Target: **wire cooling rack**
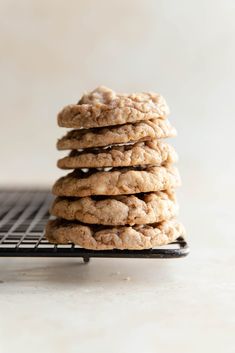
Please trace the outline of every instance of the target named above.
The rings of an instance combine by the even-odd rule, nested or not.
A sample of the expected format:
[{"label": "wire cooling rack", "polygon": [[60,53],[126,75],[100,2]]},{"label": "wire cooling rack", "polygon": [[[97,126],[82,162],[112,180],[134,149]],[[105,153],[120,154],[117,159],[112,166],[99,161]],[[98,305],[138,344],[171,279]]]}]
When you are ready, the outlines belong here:
[{"label": "wire cooling rack", "polygon": [[166,246],[147,250],[117,250],[95,251],[81,248],[72,244],[66,245],[55,245],[48,243],[44,235],[44,228],[50,216],[48,210],[52,200],[52,196],[48,190],[0,190],[0,257],[79,257],[83,258],[84,262],[88,262],[91,257],[126,258],[178,258],[186,256],[189,252],[189,248],[187,242],[181,237],[171,244]]}]

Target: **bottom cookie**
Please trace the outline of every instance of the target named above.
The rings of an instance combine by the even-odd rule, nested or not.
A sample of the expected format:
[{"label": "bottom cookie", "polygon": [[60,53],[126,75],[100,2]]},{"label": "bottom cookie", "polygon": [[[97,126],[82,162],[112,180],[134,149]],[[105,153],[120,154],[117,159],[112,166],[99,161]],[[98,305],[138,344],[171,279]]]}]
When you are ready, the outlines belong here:
[{"label": "bottom cookie", "polygon": [[132,227],[128,226],[121,227],[94,226],[82,224],[78,222],[67,221],[60,219],[50,220],[46,227],[46,237],[49,242],[56,244],[65,244],[72,243],[87,249],[98,250],[107,250],[118,249],[122,250],[126,249],[133,250],[142,250],[168,244],[174,241],[179,237],[185,235],[184,226],[175,219],[149,225],[141,225]]}]

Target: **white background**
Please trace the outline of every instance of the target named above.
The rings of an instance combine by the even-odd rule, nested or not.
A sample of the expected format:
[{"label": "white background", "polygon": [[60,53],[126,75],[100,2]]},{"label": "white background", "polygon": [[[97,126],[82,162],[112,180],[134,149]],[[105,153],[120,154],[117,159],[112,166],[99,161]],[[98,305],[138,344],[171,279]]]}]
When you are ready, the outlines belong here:
[{"label": "white background", "polygon": [[[175,351],[196,352],[198,347],[195,343],[204,340],[209,352],[233,352],[229,344],[234,327],[234,259],[232,252],[235,244],[234,235],[234,182],[235,174],[234,159],[235,101],[234,97],[235,61],[235,0],[154,0],[136,1],[132,0],[66,1],[50,0],[32,1],[1,0],[0,5],[1,64],[0,69],[1,111],[0,116],[0,185],[50,186],[62,172],[56,169],[56,161],[61,155],[55,148],[56,139],[65,133],[56,126],[56,114],[64,105],[76,102],[84,91],[93,89],[101,83],[120,92],[145,91],[151,90],[161,93],[167,100],[171,109],[170,121],[178,129],[178,137],[172,141],[180,156],[179,168],[183,179],[183,186],[178,193],[181,206],[181,218],[186,226],[193,254],[185,262],[156,265],[154,270],[145,263],[144,269],[134,271],[135,266],[121,264],[122,271],[136,281],[130,285],[122,281],[124,277],[113,278],[102,264],[80,273],[71,268],[71,282],[67,277],[63,266],[57,266],[42,270],[39,262],[28,278],[29,264],[20,263],[24,272],[17,272],[18,262],[10,262],[7,272],[0,272],[6,287],[2,287],[4,313],[18,326],[21,316],[28,304],[43,297],[49,308],[54,307],[61,326],[59,332],[70,332],[69,319],[67,315],[71,315],[73,322],[72,332],[73,336],[65,345],[76,343],[76,322],[84,322],[83,331],[88,335],[91,326],[95,335],[94,341],[101,350],[106,341],[102,337],[104,326],[112,309],[106,305],[105,296],[114,297],[114,304],[125,311],[118,322],[118,336],[113,335],[116,327],[110,325],[108,334],[116,344],[122,339],[132,348],[132,339],[137,339],[136,351],[155,352],[158,342],[161,352]],[[126,308],[131,305],[131,316],[135,310],[144,321],[129,322],[127,326],[132,327],[132,334],[128,336],[128,328],[121,325]],[[86,313],[92,317],[91,309],[95,311],[95,299],[102,310],[101,323],[87,320]],[[18,304],[12,313],[6,303],[15,298],[14,293],[19,293]],[[179,343],[180,325],[190,339],[186,345]],[[167,322],[173,318],[175,331],[170,330],[172,344],[164,345],[169,336]],[[150,302],[145,316],[140,297]],[[84,290],[73,296],[77,280]],[[88,350],[89,345],[83,335],[79,336],[84,348]],[[22,337],[22,350],[25,346],[27,330]],[[74,307],[67,307],[69,298],[73,299]],[[6,353],[9,339],[5,338],[4,349]],[[28,322],[35,320],[32,309]],[[59,306],[63,306],[63,317],[59,315]],[[41,310],[40,319],[43,324],[45,317]],[[115,265],[110,264],[110,271],[116,271]],[[54,299],[50,303],[50,293],[54,293]],[[49,349],[46,340],[42,349]],[[79,317],[78,308],[86,318]],[[127,300],[136,295],[132,304]],[[59,297],[56,307],[55,300],[56,292]],[[35,280],[35,276],[41,280],[39,285]],[[92,293],[84,292],[88,286]],[[160,338],[155,342],[156,331]],[[11,320],[5,326],[11,328]],[[48,333],[49,325],[44,327]]]},{"label": "white background", "polygon": [[2,0],[0,5],[1,21],[1,58],[0,75],[1,95],[0,136],[1,184],[44,184],[50,183],[62,172],[56,171],[55,162],[59,155],[55,149],[55,142],[65,131],[56,127],[56,114],[64,105],[76,102],[84,91],[93,89],[98,85],[103,84],[121,92],[143,91],[152,90],[163,94],[171,107],[171,122],[177,127],[179,135],[175,143],[181,158],[181,169],[186,182],[185,169],[195,170],[195,185],[211,181],[218,186],[226,179],[227,183],[231,181],[231,161],[229,157],[232,147],[229,142],[233,137],[235,104],[233,85],[235,77],[234,65],[235,51],[235,4],[233,0],[169,1],[171,0],[123,1],[31,1]]}]

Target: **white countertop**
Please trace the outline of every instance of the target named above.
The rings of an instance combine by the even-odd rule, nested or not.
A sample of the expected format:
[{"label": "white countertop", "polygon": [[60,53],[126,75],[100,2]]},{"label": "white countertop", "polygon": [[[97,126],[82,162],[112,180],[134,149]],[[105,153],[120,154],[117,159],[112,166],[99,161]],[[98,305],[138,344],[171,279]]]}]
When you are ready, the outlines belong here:
[{"label": "white countertop", "polygon": [[[196,352],[200,351],[219,352],[234,352],[234,281],[234,255],[227,248],[215,252],[201,251],[200,254],[193,252],[189,258],[182,260],[93,260],[87,265],[76,259],[43,259],[33,260],[27,259],[1,260],[0,282],[1,300],[0,346],[2,352],[127,352],[131,350],[135,352]],[[221,255],[225,250],[226,256]]]}]

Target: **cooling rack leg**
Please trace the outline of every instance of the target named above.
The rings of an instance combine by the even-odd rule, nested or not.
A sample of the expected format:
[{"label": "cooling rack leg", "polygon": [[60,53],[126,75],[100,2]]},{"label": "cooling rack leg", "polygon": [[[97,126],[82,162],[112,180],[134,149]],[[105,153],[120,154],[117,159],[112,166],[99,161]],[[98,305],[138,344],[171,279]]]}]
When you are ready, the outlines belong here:
[{"label": "cooling rack leg", "polygon": [[83,257],[84,264],[85,263],[89,263],[90,259],[89,257]]}]

